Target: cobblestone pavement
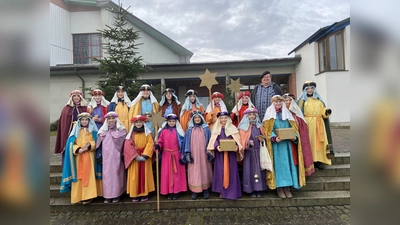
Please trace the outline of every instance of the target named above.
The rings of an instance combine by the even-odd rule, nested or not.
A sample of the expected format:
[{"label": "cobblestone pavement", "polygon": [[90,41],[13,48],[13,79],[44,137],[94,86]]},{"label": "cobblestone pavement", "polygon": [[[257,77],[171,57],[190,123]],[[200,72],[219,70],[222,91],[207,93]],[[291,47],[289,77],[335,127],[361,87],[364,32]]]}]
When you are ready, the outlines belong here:
[{"label": "cobblestone pavement", "polygon": [[224,209],[220,208],[181,209],[167,210],[161,210],[158,214],[156,210],[146,211],[131,211],[107,212],[103,211],[93,212],[72,212],[50,213],[50,224],[79,224],[83,225],[94,224],[98,225],[103,224],[161,224],[165,225],[172,224],[194,224],[224,224],[297,224],[302,225],[307,224],[314,225],[321,224],[325,225],[350,224],[350,205],[342,206],[325,206],[303,207],[271,207],[249,208],[228,208]]}]

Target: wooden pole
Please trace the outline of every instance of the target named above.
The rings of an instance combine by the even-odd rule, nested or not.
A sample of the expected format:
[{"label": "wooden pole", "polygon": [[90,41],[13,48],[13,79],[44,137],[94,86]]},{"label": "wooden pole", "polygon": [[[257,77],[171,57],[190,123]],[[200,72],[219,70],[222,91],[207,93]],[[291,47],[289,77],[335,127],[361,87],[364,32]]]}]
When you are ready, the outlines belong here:
[{"label": "wooden pole", "polygon": [[[160,150],[156,149],[156,176],[157,194],[157,212],[160,212],[160,198],[159,193],[160,195],[159,178],[159,158],[158,153],[159,155],[159,151]],[[155,126],[155,143],[158,143],[158,126]]]}]

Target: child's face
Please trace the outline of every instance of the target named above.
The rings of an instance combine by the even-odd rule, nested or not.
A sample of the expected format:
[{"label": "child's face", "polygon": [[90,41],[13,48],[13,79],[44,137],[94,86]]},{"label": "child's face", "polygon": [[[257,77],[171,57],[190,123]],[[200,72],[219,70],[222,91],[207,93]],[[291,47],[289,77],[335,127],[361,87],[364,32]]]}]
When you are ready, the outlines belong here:
[{"label": "child's face", "polygon": [[195,95],[191,95],[190,94],[189,99],[191,102],[195,102],[196,98],[196,96]]},{"label": "child's face", "polygon": [[87,126],[89,123],[89,119],[87,118],[82,118],[80,119],[81,123],[81,126]]},{"label": "child's face", "polygon": [[142,128],[144,122],[139,120],[137,120],[134,122],[134,126],[137,128]]},{"label": "child's face", "polygon": [[213,99],[215,103],[217,103],[221,101],[221,98],[220,97],[216,97]]},{"label": "child's face", "polygon": [[311,87],[310,87],[306,88],[306,90],[307,94],[311,95],[312,93],[313,95],[314,89]]},{"label": "child's face", "polygon": [[291,104],[291,98],[290,97],[286,97],[284,100],[286,105],[287,105],[287,106]]},{"label": "child's face", "polygon": [[166,92],[165,96],[167,100],[171,100],[172,98],[172,94],[170,92]]},{"label": "child's face", "polygon": [[117,93],[117,97],[120,98],[124,98],[124,91],[122,90],[118,90]]},{"label": "child's face", "polygon": [[102,99],[102,95],[94,95],[94,99],[96,102],[100,102]]},{"label": "child's face", "polygon": [[77,103],[80,102],[81,99],[79,95],[73,95],[72,98],[73,102]]},{"label": "child's face", "polygon": [[249,120],[255,120],[256,118],[256,117],[255,113],[249,113],[248,116]]},{"label": "child's face", "polygon": [[142,95],[144,98],[148,98],[150,95],[150,91],[148,90],[142,90]]},{"label": "child's face", "polygon": [[249,101],[247,96],[243,96],[245,97],[242,97],[242,103],[244,104],[248,104]]},{"label": "child's face", "polygon": [[194,120],[193,118],[195,124],[200,124],[202,121],[200,116],[198,115],[194,116]]},{"label": "child's face", "polygon": [[226,115],[221,116],[219,117],[220,121],[220,122],[222,125],[226,125],[228,118]]},{"label": "child's face", "polygon": [[116,119],[114,117],[110,116],[108,119],[108,123],[109,125],[113,125],[116,124]]},{"label": "child's face", "polygon": [[172,119],[167,121],[168,125],[168,126],[173,127],[175,127],[176,123],[176,120]]},{"label": "child's face", "polygon": [[282,101],[278,100],[279,101],[274,101],[273,104],[275,108],[282,108]]}]

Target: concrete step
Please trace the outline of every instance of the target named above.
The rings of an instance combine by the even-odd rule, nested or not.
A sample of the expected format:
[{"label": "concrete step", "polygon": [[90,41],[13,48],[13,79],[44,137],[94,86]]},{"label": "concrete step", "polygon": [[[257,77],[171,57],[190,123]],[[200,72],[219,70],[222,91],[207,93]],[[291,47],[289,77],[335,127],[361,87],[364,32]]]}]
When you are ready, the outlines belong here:
[{"label": "concrete step", "polygon": [[[346,190],[350,190],[350,178],[349,176],[345,177],[312,177],[312,176],[306,178],[306,186],[302,187],[299,191],[294,189],[295,192],[300,191],[298,192],[305,191],[325,191]],[[60,193],[60,186],[58,185],[50,185],[50,198],[70,197],[70,193]]]},{"label": "concrete step", "polygon": [[316,173],[315,171],[311,176],[312,177],[323,177],[342,176],[350,176],[350,164],[340,164],[336,165],[329,165],[331,166],[325,165],[325,169],[323,170],[316,169]]},{"label": "concrete step", "polygon": [[[190,193],[181,194],[180,198],[177,200],[167,200],[165,196],[160,196],[160,209],[180,209],[203,208],[233,208],[244,207],[249,208],[271,206],[275,206],[286,207],[291,206],[295,207],[306,206],[318,206],[341,205],[350,204],[350,191],[303,191],[293,192],[293,199],[282,199],[278,198],[275,191],[269,191],[261,198],[252,198],[246,194],[237,200],[228,200],[218,198],[218,193],[210,193],[210,199],[200,198],[196,200],[190,200]],[[157,208],[156,196],[154,193],[149,196],[149,200],[146,202],[140,202],[132,203],[130,197],[126,195],[122,197],[120,202],[117,203],[103,204],[104,199],[101,197],[96,198],[89,204],[85,205],[79,204],[71,205],[69,197],[61,198],[50,198],[50,212],[65,211],[109,211],[132,210],[156,210]]]},{"label": "concrete step", "polygon": [[62,169],[61,162],[50,162],[50,173],[62,173]]}]

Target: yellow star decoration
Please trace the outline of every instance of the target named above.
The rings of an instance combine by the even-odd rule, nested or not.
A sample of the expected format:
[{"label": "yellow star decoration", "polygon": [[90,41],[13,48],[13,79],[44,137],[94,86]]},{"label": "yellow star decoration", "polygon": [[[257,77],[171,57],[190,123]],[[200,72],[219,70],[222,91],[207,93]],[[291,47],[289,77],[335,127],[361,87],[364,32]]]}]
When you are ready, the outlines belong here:
[{"label": "yellow star decoration", "polygon": [[235,82],[231,77],[231,84],[226,87],[230,88],[233,93],[240,92],[240,88],[243,86],[240,82],[240,78],[238,78]]},{"label": "yellow star decoration", "polygon": [[[159,112],[155,113],[154,112],[150,118],[149,116],[149,121],[152,122],[153,127],[159,127],[161,126],[163,121],[164,121],[164,118],[162,116],[162,111],[160,110]],[[157,130],[156,131],[157,133]]]},{"label": "yellow star decoration", "polygon": [[201,80],[200,88],[201,87],[205,86],[210,90],[212,89],[210,88],[214,85],[218,84],[217,80],[216,82],[216,77],[217,73],[210,73],[210,72],[207,68],[205,72],[205,73],[201,75],[199,75],[199,77]]}]

